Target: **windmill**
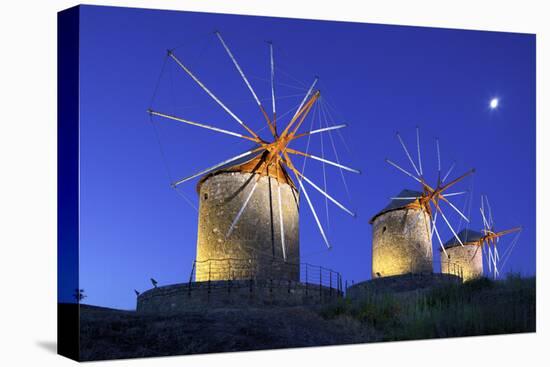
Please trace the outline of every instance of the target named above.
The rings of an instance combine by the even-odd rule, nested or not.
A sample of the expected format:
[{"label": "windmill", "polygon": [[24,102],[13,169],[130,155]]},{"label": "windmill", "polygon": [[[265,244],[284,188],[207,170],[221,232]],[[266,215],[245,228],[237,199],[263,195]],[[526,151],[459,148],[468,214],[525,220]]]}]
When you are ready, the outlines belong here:
[{"label": "windmill", "polygon": [[456,212],[465,220],[469,222],[468,218],[451,202],[450,197],[466,194],[466,191],[456,192],[447,191],[468,176],[474,173],[473,169],[449,181],[447,181],[455,166],[454,162],[446,173],[442,176],[439,139],[436,139],[437,165],[437,180],[435,184],[429,184],[423,171],[420,143],[420,134],[418,126],[416,132],[416,142],[417,160],[415,161],[398,131],[396,136],[414,172],[413,173],[387,158],[386,162],[420,184],[420,190],[404,190],[395,197],[392,197],[389,205],[370,220],[373,227],[373,274],[378,273],[383,276],[404,274],[410,272],[431,272],[433,268],[432,239],[434,232],[442,250],[447,256],[437,225],[438,216],[442,218],[446,225],[461,245],[461,240],[452,226],[445,211],[449,208]]},{"label": "windmill", "polygon": [[[481,232],[465,229],[458,235],[462,240],[464,246],[459,247],[454,239],[450,240],[444,245],[449,253],[449,258],[460,264],[465,273],[464,280],[480,277],[483,275],[483,257],[485,258],[489,273],[495,280],[499,275],[499,265],[502,259],[502,266],[504,266],[517,242],[521,231],[521,227],[515,227],[507,230],[497,231],[494,224],[492,210],[487,195],[481,195],[481,202],[480,209],[483,225]],[[511,233],[517,233],[501,257],[498,248],[500,238]]]},{"label": "windmill", "polygon": [[[172,183],[173,188],[201,176],[197,188],[200,199],[196,268],[196,280],[250,278],[251,272],[257,277],[274,269],[273,261],[279,261],[299,264],[298,204],[302,193],[312,214],[324,243],[330,249],[331,245],[304,182],[351,216],[356,215],[336,199],[313,181],[297,168],[295,158],[311,159],[332,166],[348,172],[359,173],[359,171],[335,161],[291,147],[291,143],[299,139],[344,128],[345,124],[326,126],[302,132],[299,130],[322,94],[317,88],[318,76],[314,79],[288,122],[284,123],[283,116],[277,113],[275,86],[275,67],[273,45],[268,42],[269,54],[271,97],[271,112],[267,110],[220,32],[215,32],[216,37],[253,98],[269,130],[269,137],[263,138],[229,108],[171,49],[166,55],[204,92],[239,125],[241,133],[192,120],[148,108],[148,113],[153,116],[212,131],[250,142],[253,146],[247,150]],[[299,274],[294,267],[284,278],[295,279]],[[271,263],[258,260],[269,258]],[[284,270],[275,269],[279,274]]]}]

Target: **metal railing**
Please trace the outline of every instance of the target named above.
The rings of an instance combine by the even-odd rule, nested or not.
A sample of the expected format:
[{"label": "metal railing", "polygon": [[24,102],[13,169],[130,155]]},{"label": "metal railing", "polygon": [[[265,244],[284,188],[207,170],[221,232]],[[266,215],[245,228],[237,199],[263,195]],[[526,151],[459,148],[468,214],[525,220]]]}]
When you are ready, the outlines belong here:
[{"label": "metal railing", "polygon": [[226,258],[224,259],[211,259],[200,261],[194,260],[188,283],[199,282],[236,281],[240,280],[259,281],[257,280],[266,281],[281,286],[296,287],[297,283],[301,283],[301,288],[305,287],[306,294],[317,290],[322,292],[323,288],[328,289],[329,292],[336,291],[336,293],[343,291],[343,281],[340,273],[331,269],[307,263],[293,263],[275,260],[249,259]]}]

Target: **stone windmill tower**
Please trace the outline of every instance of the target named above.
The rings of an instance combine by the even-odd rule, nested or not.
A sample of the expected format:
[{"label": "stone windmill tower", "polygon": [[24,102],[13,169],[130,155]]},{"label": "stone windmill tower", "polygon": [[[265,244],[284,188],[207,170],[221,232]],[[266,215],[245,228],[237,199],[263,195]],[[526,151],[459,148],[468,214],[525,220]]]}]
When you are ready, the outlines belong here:
[{"label": "stone windmill tower", "polygon": [[[371,219],[373,241],[372,250],[372,278],[414,273],[421,273],[432,272],[432,244],[430,234],[430,214],[423,209],[418,199],[392,199],[388,205]],[[421,197],[421,192],[410,190],[402,190],[397,197]]]},{"label": "stone windmill tower", "polygon": [[475,171],[471,170],[461,176],[445,184],[448,177],[454,168],[454,163],[445,175],[441,177],[441,169],[439,147],[439,140],[436,141],[438,168],[436,185],[429,185],[423,173],[420,146],[419,128],[416,132],[418,159],[416,164],[398,132],[397,137],[410,163],[416,174],[411,173],[394,162],[386,159],[388,163],[416,181],[421,185],[421,191],[404,190],[396,197],[391,198],[390,204],[372,218],[370,222],[373,226],[372,263],[372,278],[413,273],[433,272],[432,238],[435,231],[441,247],[445,251],[436,224],[440,215],[455,237],[460,241],[443,210],[442,201],[467,221],[469,220],[450,202],[449,197],[465,194],[465,192],[448,193],[447,190]]},{"label": "stone windmill tower", "polygon": [[231,271],[230,277],[234,279],[249,278],[253,268],[255,278],[292,280],[299,281],[299,195],[295,185],[281,165],[278,169],[268,169],[264,154],[260,154],[251,160],[222,168],[202,177],[197,187],[200,200],[196,263],[205,263],[209,265],[197,268],[196,281],[228,279],[226,272],[217,270],[221,264],[208,262],[214,259],[232,259],[234,270],[226,269],[227,260],[222,263],[224,270]]},{"label": "stone windmill tower", "polygon": [[[498,269],[501,258],[497,247],[500,237],[513,233],[521,231],[521,227],[517,227],[501,231],[495,231],[491,208],[487,196],[482,195],[480,211],[482,216],[484,227],[481,232],[474,231],[467,229],[462,230],[458,235],[460,242],[454,237],[447,241],[441,251],[445,250],[445,254],[441,253],[441,273],[456,273],[456,266],[459,267],[464,281],[478,278],[483,276],[483,256],[485,256],[489,271],[496,279],[500,273]],[[520,236],[516,236],[503,254],[502,263],[504,265],[510,255],[513,248]],[[485,213],[485,207],[488,207],[488,214]]]},{"label": "stone windmill tower", "polygon": [[240,133],[192,121],[169,114],[149,109],[149,115],[202,128],[249,141],[253,144],[252,148],[242,153],[173,183],[173,188],[200,176],[197,187],[200,203],[195,277],[196,281],[246,279],[254,278],[299,281],[300,274],[299,223],[299,203],[304,199],[311,211],[325,244],[330,248],[329,242],[303,182],[306,182],[330,201],[351,215],[356,215],[338,201],[317,185],[295,167],[292,157],[299,156],[311,159],[355,173],[359,171],[330,160],[290,147],[291,143],[300,138],[333,131],[347,126],[342,124],[329,126],[325,120],[325,126],[304,132],[298,132],[314,105],[319,101],[321,93],[315,89],[318,79],[314,79],[298,107],[282,127],[283,115],[277,116],[274,82],[273,46],[269,44],[270,57],[272,113],[268,114],[242,69],[219,32],[215,32],[216,36],[257,104],[270,132],[269,138],[262,138],[240,118],[218,97],[170,50],[168,56],[245,131]]},{"label": "stone windmill tower", "polygon": [[441,248],[441,272],[444,273],[462,276],[463,280],[465,281],[481,277],[483,276],[483,265],[482,254],[479,250],[479,245],[484,235],[480,232],[467,229],[463,229],[458,234],[462,244],[453,237],[447,241],[444,245],[446,256]]}]

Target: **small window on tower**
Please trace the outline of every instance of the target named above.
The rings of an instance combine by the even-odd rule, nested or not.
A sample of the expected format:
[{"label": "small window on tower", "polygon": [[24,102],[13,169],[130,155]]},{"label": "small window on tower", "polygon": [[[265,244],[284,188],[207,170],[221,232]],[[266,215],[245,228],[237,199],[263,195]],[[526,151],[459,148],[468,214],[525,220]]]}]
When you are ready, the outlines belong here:
[{"label": "small window on tower", "polygon": [[208,193],[204,193],[203,197],[205,201],[206,200],[208,199]]},{"label": "small window on tower", "polygon": [[385,225],[382,230],[383,233],[385,233],[387,229],[387,228]]}]

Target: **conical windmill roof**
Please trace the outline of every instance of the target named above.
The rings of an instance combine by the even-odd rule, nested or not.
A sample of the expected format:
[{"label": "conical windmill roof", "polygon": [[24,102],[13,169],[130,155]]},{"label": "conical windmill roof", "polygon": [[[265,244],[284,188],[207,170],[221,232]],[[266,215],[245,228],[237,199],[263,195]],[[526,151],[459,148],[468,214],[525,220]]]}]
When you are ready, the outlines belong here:
[{"label": "conical windmill roof", "polygon": [[[417,199],[392,199],[386,207],[379,212],[373,216],[370,221],[371,225],[377,217],[388,212],[395,210],[403,209],[409,207],[413,203],[417,201]],[[399,194],[395,196],[396,198],[403,197],[419,197],[423,195],[423,193],[415,190],[403,189]]]},{"label": "conical windmill roof", "polygon": [[[265,149],[257,152],[234,161],[220,167],[214,171],[208,173],[201,177],[201,178],[197,184],[197,192],[200,192],[200,187],[204,181],[211,177],[221,173],[233,172],[256,173],[263,176],[269,176],[279,181],[279,182],[288,184],[294,188],[296,188],[286,169],[281,165],[276,169],[275,165],[271,164],[267,168],[266,153]],[[260,146],[255,145],[246,151],[252,150]]]},{"label": "conical windmill roof", "polygon": [[[472,230],[467,229],[463,229],[456,235],[459,237],[463,244],[473,243],[474,242],[478,242],[484,235],[480,232]],[[444,248],[449,248],[457,246],[462,246],[454,236],[444,244]]]}]

